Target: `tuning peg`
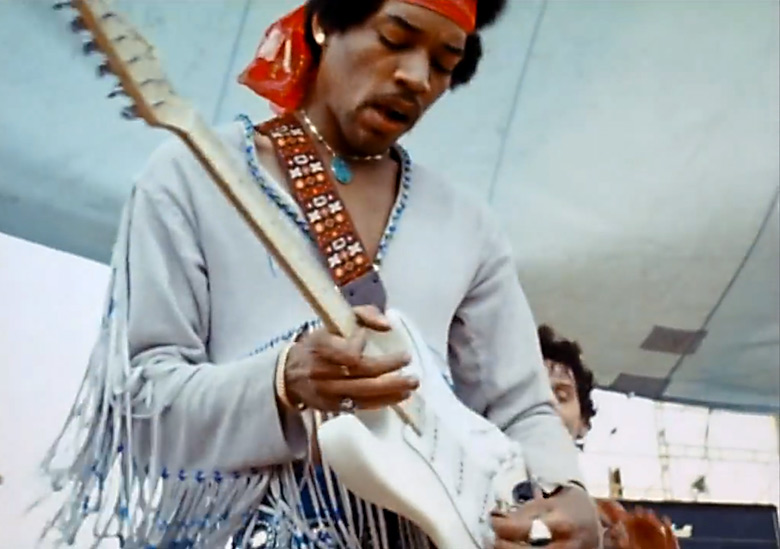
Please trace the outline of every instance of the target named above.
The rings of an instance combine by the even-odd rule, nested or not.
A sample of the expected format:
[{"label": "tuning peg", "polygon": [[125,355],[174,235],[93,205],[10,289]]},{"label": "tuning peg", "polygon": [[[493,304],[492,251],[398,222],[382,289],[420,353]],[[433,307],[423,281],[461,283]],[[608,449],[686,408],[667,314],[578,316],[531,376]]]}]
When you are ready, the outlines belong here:
[{"label": "tuning peg", "polygon": [[118,86],[111,90],[107,96],[109,98],[114,98],[121,95],[127,95],[123,88],[120,86]]},{"label": "tuning peg", "polygon": [[78,16],[71,21],[70,27],[73,32],[79,32],[86,29],[85,23],[82,17]]},{"label": "tuning peg", "polygon": [[67,7],[72,7],[72,2],[68,1],[59,1],[61,2],[57,2],[52,6],[54,10],[59,10],[63,9]]},{"label": "tuning peg", "polygon": [[131,105],[126,107],[121,110],[121,115],[124,119],[128,120],[132,120],[138,118],[138,113],[136,107],[133,105]]},{"label": "tuning peg", "polygon": [[82,46],[82,50],[85,55],[90,55],[90,54],[99,50],[99,47],[96,41],[91,40],[86,42]]},{"label": "tuning peg", "polygon": [[113,72],[108,62],[103,62],[105,63],[100,64],[97,69],[97,76],[102,77],[112,73]]}]

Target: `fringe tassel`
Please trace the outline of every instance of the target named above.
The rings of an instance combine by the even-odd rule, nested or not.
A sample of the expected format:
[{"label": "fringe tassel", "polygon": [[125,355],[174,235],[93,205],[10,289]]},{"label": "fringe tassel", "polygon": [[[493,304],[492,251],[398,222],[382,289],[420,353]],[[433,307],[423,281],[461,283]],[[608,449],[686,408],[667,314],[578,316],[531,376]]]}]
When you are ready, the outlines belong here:
[{"label": "fringe tassel", "polygon": [[[143,368],[131,368],[127,336],[127,317],[129,297],[128,270],[128,239],[132,222],[133,192],[124,210],[111,262],[111,278],[106,299],[106,309],[97,342],[90,357],[85,375],[63,428],[44,458],[42,468],[54,492],[64,492],[64,500],[41,534],[41,541],[56,532],[60,538],[55,543],[72,545],[87,522],[92,521],[93,548],[106,538],[117,538],[124,548],[187,547],[221,547],[243,523],[266,493],[275,471],[253,471],[249,474],[224,474],[217,472],[168,471],[159,460],[160,421],[150,382],[142,384]],[[149,462],[141,464],[135,458],[133,428],[139,418],[148,421],[151,428],[151,449]],[[31,506],[42,504],[45,497]]]}]

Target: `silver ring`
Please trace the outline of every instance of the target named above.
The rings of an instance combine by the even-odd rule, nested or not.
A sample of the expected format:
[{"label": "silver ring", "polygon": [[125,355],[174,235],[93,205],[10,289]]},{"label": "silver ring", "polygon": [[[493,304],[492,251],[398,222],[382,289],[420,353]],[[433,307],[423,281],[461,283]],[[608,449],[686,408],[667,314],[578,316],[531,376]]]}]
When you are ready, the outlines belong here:
[{"label": "silver ring", "polygon": [[549,528],[541,518],[533,518],[528,538],[529,545],[539,547],[548,545],[552,540],[552,534]]},{"label": "silver ring", "polygon": [[344,413],[351,413],[355,411],[356,405],[354,401],[350,397],[346,397],[341,399],[339,406],[340,411]]},{"label": "silver ring", "polygon": [[349,367],[345,365],[341,365],[340,367],[340,371],[342,375],[346,378],[350,377],[350,371]]}]

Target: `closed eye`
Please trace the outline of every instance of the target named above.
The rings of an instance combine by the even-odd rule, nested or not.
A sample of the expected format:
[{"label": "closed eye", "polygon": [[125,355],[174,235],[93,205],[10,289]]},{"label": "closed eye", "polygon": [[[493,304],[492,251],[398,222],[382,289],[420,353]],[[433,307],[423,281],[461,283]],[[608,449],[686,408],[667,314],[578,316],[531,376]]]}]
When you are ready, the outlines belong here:
[{"label": "closed eye", "polygon": [[453,73],[455,68],[451,69],[447,67],[446,68],[443,64],[436,62],[435,61],[432,65],[434,69],[435,70],[443,74],[449,75]]},{"label": "closed eye", "polygon": [[[407,49],[411,47],[410,43],[404,40],[400,40],[390,38],[383,32],[379,31],[377,34],[380,42],[384,47],[393,52],[399,52]],[[443,63],[434,59],[431,63],[432,70],[444,75],[451,75],[454,71],[454,65],[451,69],[446,63]]]},{"label": "closed eye", "polygon": [[380,33],[379,38],[380,42],[388,49],[392,51],[400,51],[408,47],[406,43],[400,42],[396,42],[390,39],[384,35]]}]

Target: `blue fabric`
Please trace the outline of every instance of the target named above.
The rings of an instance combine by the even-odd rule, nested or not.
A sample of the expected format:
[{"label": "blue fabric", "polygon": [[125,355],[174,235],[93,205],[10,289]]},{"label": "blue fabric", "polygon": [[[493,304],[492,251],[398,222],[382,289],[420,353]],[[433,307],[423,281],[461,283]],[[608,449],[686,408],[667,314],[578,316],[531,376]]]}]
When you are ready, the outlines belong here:
[{"label": "blue fabric", "polygon": [[[324,509],[321,509],[322,514],[318,516],[314,502],[314,496],[307,486],[301,493],[301,501],[304,515],[310,525],[329,524],[334,520],[345,520],[344,507],[340,497],[333,502],[323,490]],[[250,539],[264,529],[267,535],[266,542],[257,546],[249,545],[256,549],[275,549],[283,547],[277,544],[280,530],[280,526],[276,517],[263,512],[258,512],[255,528],[247,537]],[[385,511],[385,517],[388,533],[388,540],[392,548],[398,546],[399,538],[397,516]],[[314,545],[307,539],[299,533],[293,533],[290,549],[313,549]],[[315,471],[316,485],[321,486],[326,486],[326,475],[322,467],[317,467]],[[317,541],[324,544],[328,547],[337,547],[327,532],[320,532]],[[246,533],[246,526],[234,535],[233,547],[238,548]],[[303,467],[299,467],[296,471],[299,482],[303,474]],[[356,502],[352,501],[353,508],[357,507]],[[335,482],[335,475],[332,475],[331,481]]]}]

